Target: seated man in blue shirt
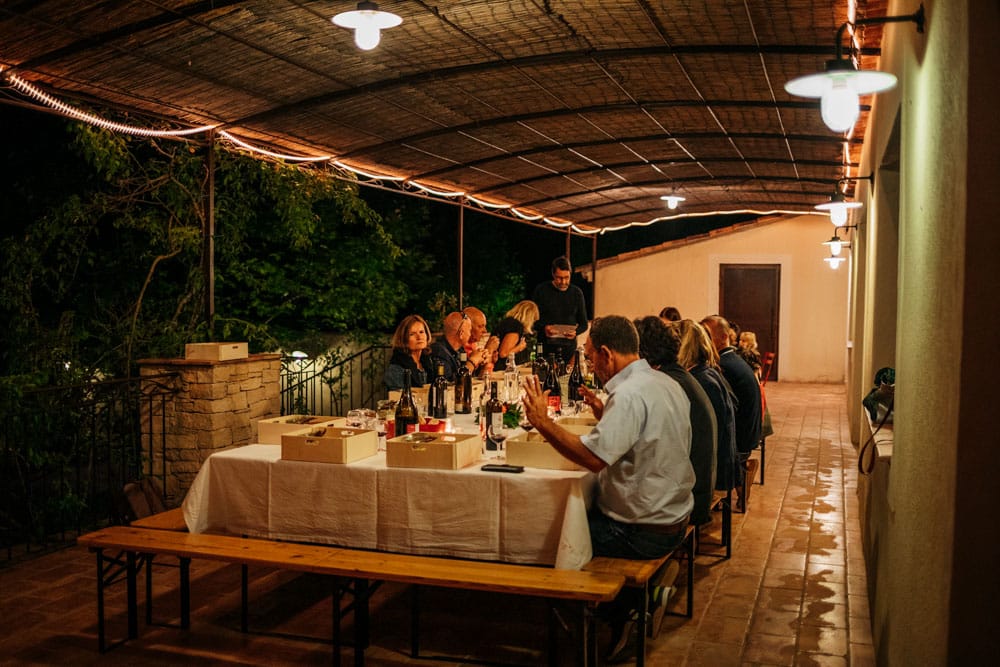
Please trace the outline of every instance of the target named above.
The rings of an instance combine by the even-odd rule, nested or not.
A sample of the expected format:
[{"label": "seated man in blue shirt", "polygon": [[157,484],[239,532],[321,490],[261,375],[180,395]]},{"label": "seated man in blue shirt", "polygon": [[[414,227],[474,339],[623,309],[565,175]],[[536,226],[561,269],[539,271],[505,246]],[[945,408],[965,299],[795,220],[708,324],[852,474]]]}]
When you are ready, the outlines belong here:
[{"label": "seated man in blue shirt", "polygon": [[[680,385],[639,358],[639,337],[631,321],[618,315],[594,319],[585,349],[588,362],[609,393],[605,404],[584,387],[581,392],[599,420],[591,433],[579,437],[558,425],[547,414],[547,392],[542,391],[537,377],[529,376],[525,382],[524,412],[533,426],[565,457],[598,474],[596,501],[589,520],[594,556],[642,559],[658,558],[668,554],[682,543],[688,519],[694,505],[692,490],[696,478],[689,457],[691,443],[690,404]],[[640,608],[635,602],[622,599],[612,609],[613,646],[611,658],[622,658],[634,626],[628,622],[630,609]],[[660,579],[654,574],[654,586]]]},{"label": "seated man in blue shirt", "polygon": [[[459,312],[452,312],[445,317],[443,323],[443,337],[433,342],[430,346],[430,353],[435,360],[435,364],[442,364],[444,368],[444,375],[449,382],[453,382],[460,361],[459,354],[469,339],[472,324],[468,316]],[[470,364],[470,372],[475,367]]]}]

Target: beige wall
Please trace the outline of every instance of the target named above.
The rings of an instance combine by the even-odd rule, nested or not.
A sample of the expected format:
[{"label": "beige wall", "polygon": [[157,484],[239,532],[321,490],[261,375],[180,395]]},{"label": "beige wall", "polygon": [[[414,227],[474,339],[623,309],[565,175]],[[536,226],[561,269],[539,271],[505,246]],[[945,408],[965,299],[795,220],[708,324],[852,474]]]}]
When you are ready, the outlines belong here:
[{"label": "beige wall", "polygon": [[834,272],[822,259],[829,252],[820,244],[832,236],[833,229],[827,217],[806,215],[786,219],[632,258],[600,262],[597,273],[595,316],[618,314],[632,318],[657,313],[666,305],[675,305],[684,317],[698,320],[719,310],[719,268],[721,264],[734,263],[781,264],[781,279],[778,356],[782,381],[843,383],[845,376],[845,352],[847,341],[847,305],[849,268],[846,263]]},{"label": "beige wall", "polygon": [[[1000,102],[1000,4],[995,2],[927,0],[926,34],[918,34],[910,23],[887,27],[881,69],[895,72],[901,81],[896,91],[878,98],[867,138],[863,169],[882,163],[888,135],[898,114],[900,127],[898,238],[885,238],[893,215],[877,197],[866,213],[867,275],[854,282],[867,288],[854,296],[862,354],[855,354],[851,377],[875,365],[891,351],[877,332],[895,328],[894,354],[896,367],[895,444],[888,489],[889,531],[880,552],[871,622],[880,665],[973,665],[994,663],[1000,644],[1000,616],[994,608],[1000,591],[1000,540],[992,516],[999,465],[994,384],[996,375],[991,342],[1000,323],[1000,292],[996,287],[996,253],[1000,240],[994,205],[1000,173],[1000,138],[995,115]],[[897,301],[882,301],[886,276],[895,263]],[[910,0],[890,2],[889,15],[910,14],[920,3]]]}]

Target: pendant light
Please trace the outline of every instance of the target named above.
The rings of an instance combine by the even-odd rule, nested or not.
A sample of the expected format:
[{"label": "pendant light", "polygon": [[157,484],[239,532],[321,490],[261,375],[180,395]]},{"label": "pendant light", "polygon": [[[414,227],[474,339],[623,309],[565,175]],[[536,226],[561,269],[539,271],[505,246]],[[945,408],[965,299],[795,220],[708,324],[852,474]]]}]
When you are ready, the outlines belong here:
[{"label": "pendant light", "polygon": [[371,50],[379,44],[382,30],[400,25],[403,19],[392,13],[379,10],[376,2],[360,1],[356,10],[341,13],[334,16],[331,21],[338,26],[354,30],[355,42],[358,47],[364,50]]}]

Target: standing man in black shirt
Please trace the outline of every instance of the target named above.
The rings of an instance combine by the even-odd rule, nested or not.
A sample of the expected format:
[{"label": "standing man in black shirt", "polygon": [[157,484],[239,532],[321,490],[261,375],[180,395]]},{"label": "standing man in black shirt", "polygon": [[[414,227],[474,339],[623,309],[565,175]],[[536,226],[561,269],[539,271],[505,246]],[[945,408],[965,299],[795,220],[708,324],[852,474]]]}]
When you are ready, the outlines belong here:
[{"label": "standing man in black shirt", "polygon": [[543,341],[545,354],[554,353],[564,362],[569,362],[576,349],[576,337],[588,329],[588,320],[584,296],[581,289],[570,284],[572,269],[570,262],[564,255],[553,260],[551,268],[552,280],[538,285],[533,292],[531,299],[538,305],[540,316],[534,327]]}]

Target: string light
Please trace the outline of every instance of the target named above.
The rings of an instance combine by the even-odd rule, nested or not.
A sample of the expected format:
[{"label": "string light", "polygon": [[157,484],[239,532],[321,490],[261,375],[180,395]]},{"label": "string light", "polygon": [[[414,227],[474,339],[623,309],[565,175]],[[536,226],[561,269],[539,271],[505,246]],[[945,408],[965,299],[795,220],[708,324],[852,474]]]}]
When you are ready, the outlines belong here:
[{"label": "string light", "polygon": [[[394,176],[373,173],[344,163],[330,155],[316,156],[299,156],[273,152],[253,145],[238,138],[228,131],[223,130],[218,133],[228,141],[250,152],[288,161],[314,163],[328,161],[332,165],[356,175],[375,181],[385,181],[413,187],[435,196],[450,198],[464,197],[476,205],[491,209],[508,211],[511,215],[527,222],[540,222],[559,229],[569,229],[583,235],[604,234],[608,232],[624,230],[636,226],[647,226],[663,221],[710,216],[747,214],[752,215],[794,215],[817,214],[813,211],[743,209],[726,211],[720,210],[655,217],[647,221],[635,221],[615,226],[599,227],[583,227],[574,223],[556,220],[541,215],[529,214],[517,209],[514,205],[486,201],[460,191],[441,191],[400,176]],[[0,73],[18,91],[69,117],[112,131],[149,137],[180,137],[205,132],[217,128],[218,124],[178,130],[157,130],[110,121],[74,108],[58,100],[0,66]]]},{"label": "string light", "polygon": [[140,136],[153,137],[185,136],[205,132],[218,126],[210,125],[180,130],[155,130],[138,126],[110,121],[82,111],[56,99],[8,70],[4,76],[9,83],[19,92],[40,102],[66,116],[112,131]]},{"label": "string light", "polygon": [[452,198],[464,196],[465,192],[458,191],[449,192],[445,191],[439,191],[414,181],[407,180],[404,185],[415,187],[420,190],[437,196]]},{"label": "string light", "polygon": [[219,132],[220,136],[248,151],[283,160],[299,162],[317,162],[330,160],[332,156],[320,156],[316,157],[298,156],[278,153],[257,147],[239,139],[228,132],[224,130]]},{"label": "string light", "polygon": [[360,175],[373,180],[396,182],[401,182],[406,180],[405,177],[390,176],[386,175],[374,174],[346,164],[338,160],[332,160],[331,164],[357,175]]}]

